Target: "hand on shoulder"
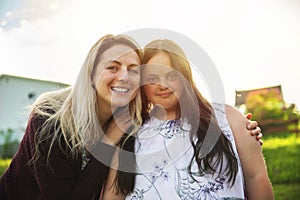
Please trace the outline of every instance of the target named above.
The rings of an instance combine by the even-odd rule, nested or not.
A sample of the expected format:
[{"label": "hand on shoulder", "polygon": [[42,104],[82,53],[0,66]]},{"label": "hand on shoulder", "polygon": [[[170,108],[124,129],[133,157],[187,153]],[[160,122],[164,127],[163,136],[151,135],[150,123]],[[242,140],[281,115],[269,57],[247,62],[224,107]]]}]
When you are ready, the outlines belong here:
[{"label": "hand on shoulder", "polygon": [[256,141],[255,137],[251,136],[250,131],[245,127],[248,121],[244,115],[235,108],[226,104],[225,109],[228,121],[232,130],[237,148],[238,153],[241,163],[246,184],[246,190],[248,194],[249,199],[274,199],[271,185],[268,176],[262,152],[261,145]]}]

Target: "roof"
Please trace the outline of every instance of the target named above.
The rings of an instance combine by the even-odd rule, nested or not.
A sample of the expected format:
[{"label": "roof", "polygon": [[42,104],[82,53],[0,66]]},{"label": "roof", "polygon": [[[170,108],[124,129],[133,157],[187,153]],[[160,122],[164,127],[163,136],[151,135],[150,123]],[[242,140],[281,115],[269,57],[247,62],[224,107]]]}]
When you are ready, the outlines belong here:
[{"label": "roof", "polygon": [[268,87],[260,88],[248,90],[236,90],[235,105],[235,106],[239,106],[246,103],[245,102],[246,100],[249,95],[256,95],[264,93],[273,92],[277,95],[278,100],[284,102],[283,97],[281,86],[282,85],[276,85],[278,86],[274,86]]},{"label": "roof", "polygon": [[69,84],[59,82],[46,80],[31,78],[27,77],[23,77],[14,75],[4,74],[0,74],[0,80],[3,79],[11,78],[18,79],[30,80],[44,82],[50,83],[54,83],[62,85],[68,86]]}]

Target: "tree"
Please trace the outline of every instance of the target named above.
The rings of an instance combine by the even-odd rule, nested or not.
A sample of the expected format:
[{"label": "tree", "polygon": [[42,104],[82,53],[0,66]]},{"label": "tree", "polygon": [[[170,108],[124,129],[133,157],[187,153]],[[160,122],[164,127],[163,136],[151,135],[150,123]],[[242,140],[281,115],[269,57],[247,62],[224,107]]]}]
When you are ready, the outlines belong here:
[{"label": "tree", "polygon": [[278,99],[277,95],[279,95],[277,93],[273,91],[268,91],[270,92],[259,93],[256,95],[249,95],[246,100],[245,103],[246,109],[247,107],[247,112],[251,112],[253,114],[253,118],[259,121],[265,120],[268,119],[284,119],[285,114],[284,109],[285,111],[285,107],[284,102],[279,99]]},{"label": "tree", "polygon": [[14,132],[15,132],[13,129],[9,128],[5,129],[7,130],[0,130],[0,136],[2,137],[3,141],[3,142],[0,146],[0,156],[4,159],[8,158],[12,158],[14,155],[19,145],[19,141],[18,140],[13,138]]}]

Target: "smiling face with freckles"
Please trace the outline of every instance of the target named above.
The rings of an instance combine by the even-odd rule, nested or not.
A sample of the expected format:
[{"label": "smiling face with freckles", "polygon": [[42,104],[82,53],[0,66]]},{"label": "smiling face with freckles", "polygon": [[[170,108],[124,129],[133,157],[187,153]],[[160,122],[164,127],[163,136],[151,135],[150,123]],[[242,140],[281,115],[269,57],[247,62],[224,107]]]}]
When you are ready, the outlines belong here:
[{"label": "smiling face with freckles", "polygon": [[136,52],[130,47],[126,45],[122,44],[116,44],[103,52],[96,66],[96,70],[93,79],[93,83],[97,92],[97,98],[99,106],[102,111],[109,109],[127,105],[136,95],[139,88],[140,80],[140,59]]}]

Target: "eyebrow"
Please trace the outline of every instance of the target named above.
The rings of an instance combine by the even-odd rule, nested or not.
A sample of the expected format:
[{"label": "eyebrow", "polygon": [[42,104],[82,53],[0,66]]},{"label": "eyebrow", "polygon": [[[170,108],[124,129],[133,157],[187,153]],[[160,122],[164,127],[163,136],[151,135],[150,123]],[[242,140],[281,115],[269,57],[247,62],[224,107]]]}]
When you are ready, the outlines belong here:
[{"label": "eyebrow", "polygon": [[[178,72],[174,69],[172,69],[172,70],[164,74],[165,75],[169,75],[175,73],[177,74]],[[144,76],[156,76],[161,74],[159,73],[149,73]]]},{"label": "eyebrow", "polygon": [[174,70],[169,71],[171,72],[166,73],[167,75],[175,73],[177,74],[178,72],[177,71],[173,69]]},{"label": "eyebrow", "polygon": [[154,74],[150,73],[152,74],[147,74],[143,75],[143,77],[154,76],[158,76],[158,74]]},{"label": "eyebrow", "polygon": [[[109,60],[104,64],[106,65],[112,63],[117,63],[118,65],[122,65],[122,63],[117,60]],[[136,67],[140,65],[141,64],[137,64],[133,63],[128,66],[129,67]]]}]

